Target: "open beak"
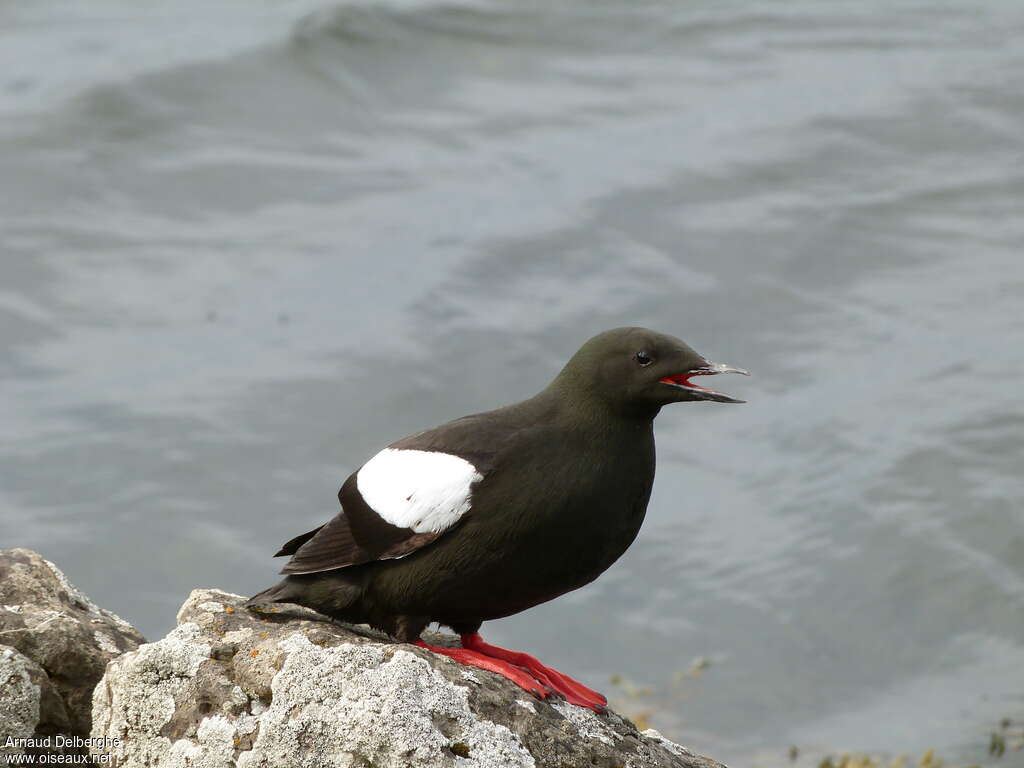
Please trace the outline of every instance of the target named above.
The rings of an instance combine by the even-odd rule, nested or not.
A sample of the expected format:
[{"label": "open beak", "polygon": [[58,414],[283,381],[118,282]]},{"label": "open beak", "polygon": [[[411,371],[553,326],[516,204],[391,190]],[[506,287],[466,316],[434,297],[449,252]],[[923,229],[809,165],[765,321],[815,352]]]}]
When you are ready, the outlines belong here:
[{"label": "open beak", "polygon": [[726,364],[706,362],[706,363],[685,373],[670,376],[659,379],[662,383],[691,392],[695,399],[700,399],[725,403],[744,403],[745,401],[703,386],[690,382],[691,377],[713,375],[724,373],[738,373],[744,375],[751,375],[746,370]]}]

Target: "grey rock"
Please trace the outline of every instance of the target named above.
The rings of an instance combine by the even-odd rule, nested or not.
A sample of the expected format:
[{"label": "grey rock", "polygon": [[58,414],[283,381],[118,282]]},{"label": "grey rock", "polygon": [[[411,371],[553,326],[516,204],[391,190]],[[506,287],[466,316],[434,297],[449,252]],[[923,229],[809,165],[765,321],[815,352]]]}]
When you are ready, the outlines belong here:
[{"label": "grey rock", "polygon": [[[0,698],[0,758],[25,753],[25,749],[20,742],[31,738],[40,719],[41,679],[45,674],[34,662],[10,647],[0,646],[0,689],[4,693]],[[12,739],[17,743],[7,746]]]},{"label": "grey rock", "polygon": [[119,742],[94,751],[110,753],[115,765],[208,768],[426,767],[503,768],[722,768],[716,761],[695,754],[650,730],[641,734],[631,722],[613,713],[601,716],[558,700],[538,700],[503,678],[482,670],[470,669],[424,649],[397,643],[371,630],[334,623],[298,607],[277,607],[268,613],[253,613],[242,606],[246,598],[215,590],[195,590],[178,613],[178,626],[161,640],[115,658],[95,691],[92,737]]},{"label": "grey rock", "polygon": [[[26,549],[0,550],[0,682],[5,682],[0,700],[0,735],[6,744],[8,734],[41,742],[57,743],[57,736],[87,737],[91,729],[92,694],[109,661],[124,652],[136,648],[145,640],[132,626],[111,612],[101,609],[70,583],[60,569],[34,552]],[[29,752],[78,752],[82,749],[55,747],[28,748]]]}]

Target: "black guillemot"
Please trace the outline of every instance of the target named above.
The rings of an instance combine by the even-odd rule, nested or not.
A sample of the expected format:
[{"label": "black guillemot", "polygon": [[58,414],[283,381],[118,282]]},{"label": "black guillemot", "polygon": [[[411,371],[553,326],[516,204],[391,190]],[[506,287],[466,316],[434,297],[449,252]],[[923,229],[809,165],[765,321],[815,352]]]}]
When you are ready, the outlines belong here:
[{"label": "black guillemot", "polygon": [[[744,402],[690,381],[693,377],[729,372],[747,374],[741,368],[709,362],[679,339],[641,328],[618,328],[594,336],[580,348],[546,389],[526,401],[453,421],[396,441],[375,455],[345,481],[339,493],[342,511],[330,521],[285,543],[276,556],[290,555],[282,582],[250,598],[248,604],[296,603],[347,623],[363,623],[466,664],[497,672],[542,698],[555,691],[574,704],[603,712],[606,697],[528,655],[486,644],[477,632],[483,621],[509,616],[588,584],[615,562],[635,539],[644,518],[655,474],[654,418],[666,404],[687,401]],[[427,646],[419,637],[431,621],[448,626],[461,636],[462,648]]]}]

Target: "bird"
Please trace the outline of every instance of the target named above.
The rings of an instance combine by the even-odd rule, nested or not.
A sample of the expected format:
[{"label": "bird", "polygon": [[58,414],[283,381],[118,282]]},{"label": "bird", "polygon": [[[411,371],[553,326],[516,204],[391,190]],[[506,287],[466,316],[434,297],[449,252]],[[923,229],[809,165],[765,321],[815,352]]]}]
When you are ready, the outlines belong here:
[{"label": "bird", "polygon": [[[545,388],[529,399],[485,412],[469,415],[403,438],[383,448],[346,479],[338,494],[342,510],[331,520],[286,542],[274,556],[289,556],[280,582],[248,599],[250,609],[266,603],[297,603],[343,623],[367,624],[397,639],[504,676],[541,699],[556,693],[571,704],[604,713],[608,700],[600,693],[528,655],[489,644],[478,633],[483,622],[516,614],[592,582],[624,553],[637,536],[646,513],[655,475],[654,419],[664,405],[681,402],[741,403],[745,401],[692,382],[693,378],[730,372],[750,375],[736,366],[711,362],[679,339],[638,326],[607,330],[586,341]],[[420,634],[435,621],[460,635],[461,648],[428,645]]]}]

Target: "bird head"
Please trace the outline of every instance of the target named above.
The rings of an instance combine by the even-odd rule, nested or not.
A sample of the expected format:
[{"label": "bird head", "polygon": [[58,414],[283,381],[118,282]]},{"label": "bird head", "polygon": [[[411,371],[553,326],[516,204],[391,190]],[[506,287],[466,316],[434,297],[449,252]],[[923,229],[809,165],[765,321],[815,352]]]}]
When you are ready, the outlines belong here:
[{"label": "bird head", "polygon": [[678,338],[639,327],[627,327],[606,331],[588,340],[568,362],[558,378],[572,382],[574,390],[597,398],[618,410],[656,413],[663,406],[674,402],[707,401],[727,403],[741,403],[745,401],[694,382],[694,378],[731,372],[749,375],[747,371],[733,366],[709,361]]}]

